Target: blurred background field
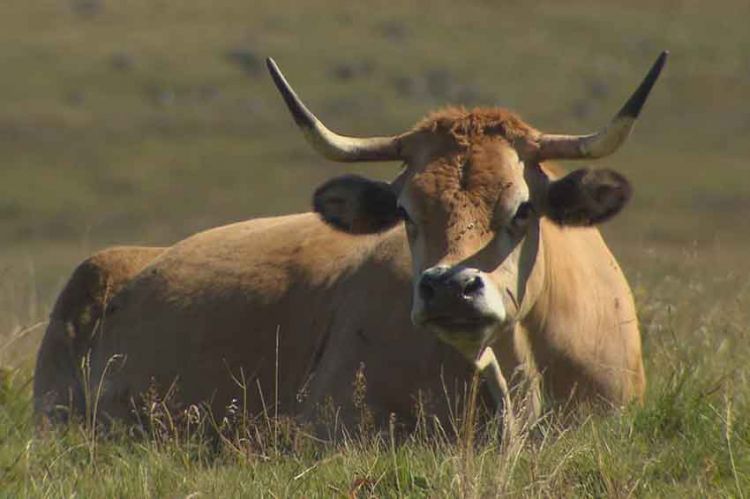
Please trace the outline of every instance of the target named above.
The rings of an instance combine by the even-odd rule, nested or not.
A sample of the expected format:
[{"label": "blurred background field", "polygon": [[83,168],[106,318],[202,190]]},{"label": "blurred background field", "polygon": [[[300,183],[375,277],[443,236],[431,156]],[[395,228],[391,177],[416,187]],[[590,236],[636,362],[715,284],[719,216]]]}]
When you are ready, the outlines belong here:
[{"label": "blurred background field", "polygon": [[722,389],[747,409],[750,300],[750,222],[750,3],[744,0],[585,1],[427,1],[151,0],[3,0],[0,13],[0,366],[30,365],[49,307],[76,263],[95,250],[114,244],[169,244],[199,230],[256,216],[307,211],[311,192],[320,181],[346,170],[388,179],[398,170],[396,164],[342,165],[327,162],[312,152],[295,128],[265,71],[264,57],[273,56],[310,107],[334,129],[353,134],[388,134],[404,130],[432,109],[448,104],[507,106],[544,131],[579,133],[598,129],[618,109],[662,49],[670,49],[671,58],[630,141],[619,153],[596,164],[619,170],[631,178],[637,193],[626,211],[603,230],[634,287],[640,310],[652,394],[668,385],[674,373],[689,366],[693,379],[720,380]]}]

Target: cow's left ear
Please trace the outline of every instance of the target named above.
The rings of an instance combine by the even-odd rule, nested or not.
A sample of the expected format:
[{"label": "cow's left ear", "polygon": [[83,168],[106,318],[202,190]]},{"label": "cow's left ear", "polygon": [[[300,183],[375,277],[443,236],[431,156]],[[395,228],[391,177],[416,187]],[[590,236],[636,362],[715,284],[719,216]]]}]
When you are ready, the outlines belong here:
[{"label": "cow's left ear", "polygon": [[397,196],[390,184],[384,182],[374,181],[355,175],[344,175],[328,181],[316,189],[313,198],[314,209],[325,222],[342,231],[353,234],[368,234],[380,232],[389,229],[401,220],[401,216],[397,206]]},{"label": "cow's left ear", "polygon": [[574,171],[550,184],[547,195],[546,215],[555,222],[561,225],[584,226],[590,226],[606,221],[618,213],[627,204],[632,194],[632,189],[628,180],[623,176],[615,171],[604,169],[580,169]]}]

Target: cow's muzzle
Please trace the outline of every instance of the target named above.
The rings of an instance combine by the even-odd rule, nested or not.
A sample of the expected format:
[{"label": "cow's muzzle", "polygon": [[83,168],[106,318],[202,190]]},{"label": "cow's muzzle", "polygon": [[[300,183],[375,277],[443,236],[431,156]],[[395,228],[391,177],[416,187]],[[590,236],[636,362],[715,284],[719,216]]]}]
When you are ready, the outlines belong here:
[{"label": "cow's muzzle", "polygon": [[416,325],[450,331],[476,332],[502,322],[505,318],[505,308],[494,285],[484,273],[476,269],[463,267],[451,267],[442,265],[425,270],[416,282],[412,319]]},{"label": "cow's muzzle", "polygon": [[474,356],[477,349],[483,345],[494,330],[504,322],[506,317],[505,307],[494,285],[486,275],[477,269],[461,267],[438,266],[425,270],[416,282],[412,318],[414,324],[434,331],[445,341],[458,347],[462,351],[471,351]]}]

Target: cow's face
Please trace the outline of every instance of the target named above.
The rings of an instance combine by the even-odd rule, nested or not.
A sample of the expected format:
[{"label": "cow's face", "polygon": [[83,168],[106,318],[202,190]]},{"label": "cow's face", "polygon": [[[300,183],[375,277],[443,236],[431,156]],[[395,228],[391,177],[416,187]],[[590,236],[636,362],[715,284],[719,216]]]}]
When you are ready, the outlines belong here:
[{"label": "cow's face", "polygon": [[314,196],[314,208],[328,224],[352,234],[375,233],[404,222],[411,250],[414,272],[413,322],[431,329],[472,358],[486,342],[520,318],[543,284],[536,279],[543,263],[540,217],[547,217],[559,225],[585,226],[601,222],[618,213],[630,197],[630,185],[620,174],[607,170],[577,170],[561,178],[551,178],[540,165],[543,160],[600,158],[613,153],[624,143],[666,61],[666,51],[660,55],[640,85],[610,123],[595,134],[583,135],[545,134],[529,126],[513,114],[499,109],[474,110],[448,109],[431,116],[408,133],[387,137],[352,138],[330,131],[305,107],[272,60],[267,61],[271,75],[295,120],[311,144],[326,157],[336,161],[403,161],[406,167],[393,183],[375,182],[353,175],[336,178],[319,187]]},{"label": "cow's face", "polygon": [[524,163],[514,148],[500,135],[458,138],[445,135],[426,140],[442,146],[414,152],[398,198],[399,212],[403,218],[411,249],[414,274],[411,321],[433,331],[468,357],[476,356],[479,346],[490,341],[494,334],[506,328],[518,316],[520,301],[524,299],[526,284],[538,253],[538,218],[532,194],[532,185],[542,185],[543,173],[532,168],[529,174],[540,178],[528,179]]},{"label": "cow's face", "polygon": [[[412,256],[413,278],[412,320],[417,325],[428,328],[469,357],[516,321],[533,302],[540,288],[540,217],[547,216],[561,225],[590,225],[608,218],[619,211],[629,198],[630,186],[622,176],[607,170],[579,170],[558,180],[551,180],[532,156],[527,158],[525,152],[534,149],[526,143],[519,149],[503,133],[494,133],[497,123],[460,133],[461,126],[439,127],[418,131],[403,140],[402,151],[407,167],[392,185],[347,175],[334,179],[318,189],[314,199],[315,208],[328,223],[350,233],[371,233],[389,228],[400,222],[405,225]],[[466,114],[461,121],[475,121],[471,114]]]}]

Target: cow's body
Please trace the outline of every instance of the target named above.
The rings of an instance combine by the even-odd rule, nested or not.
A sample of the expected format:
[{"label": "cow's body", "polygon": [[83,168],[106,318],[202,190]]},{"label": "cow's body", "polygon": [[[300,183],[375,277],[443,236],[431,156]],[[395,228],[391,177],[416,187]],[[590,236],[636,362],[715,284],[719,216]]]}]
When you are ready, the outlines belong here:
[{"label": "cow's body", "polygon": [[448,108],[429,116],[408,132],[390,137],[352,138],[331,132],[304,106],[271,60],[268,67],[291,112],[312,145],[329,158],[340,161],[392,160],[406,165],[391,184],[350,176],[334,178],[316,190],[313,213],[247,221],[203,232],[165,249],[119,249],[97,255],[80,266],[58,300],[39,355],[35,388],[36,412],[54,415],[59,404],[83,412],[85,392],[100,413],[126,420],[146,390],[177,388],[175,399],[182,404],[209,403],[216,414],[237,398],[248,411],[290,414],[312,422],[322,407],[335,408],[338,421],[349,427],[356,420],[355,373],[360,372],[357,391],[366,386],[365,403],[380,424],[394,415],[404,423],[414,417],[416,404],[448,424],[448,405],[465,385],[474,359],[490,345],[505,373],[523,372],[530,385],[564,401],[601,401],[617,407],[642,397],[645,385],[636,315],[630,288],[595,226],[617,214],[630,198],[630,183],[615,171],[581,169],[559,177],[542,162],[557,158],[598,158],[612,153],[625,141],[666,59],[663,53],[634,94],[606,128],[587,136],[551,135],[538,131],[507,110]]},{"label": "cow's body", "polygon": [[[234,397],[243,401],[243,392],[233,379],[246,378],[248,410],[257,413],[274,406],[278,359],[279,411],[315,420],[319,403],[333,402],[342,409],[340,422],[353,422],[353,374],[364,364],[368,406],[381,421],[393,412],[407,418],[413,411],[420,389],[429,412],[447,415],[441,377],[450,385],[467,378],[469,366],[453,350],[409,324],[409,261],[402,230],[364,238],[345,235],[331,229],[312,213],[237,223],[198,234],[164,251],[146,255],[155,259],[112,297],[91,347],[90,390],[97,392],[100,379],[105,378],[98,410],[118,419],[132,416],[131,396],[136,398],[153,384],[164,390],[177,379],[181,404],[208,402],[219,415]],[[75,337],[78,317],[71,317],[72,302],[65,296],[86,295],[91,282],[80,279],[66,287],[53,314],[37,366],[35,392],[38,413],[51,414],[55,405],[83,410],[81,377],[77,371],[86,349],[61,347]],[[107,361],[116,354],[125,356],[123,364]],[[79,314],[88,314],[88,307],[75,306]],[[68,393],[79,396],[71,405]]]},{"label": "cow's body", "polygon": [[[131,400],[154,384],[163,390],[177,380],[181,404],[210,401],[219,415],[234,397],[243,401],[242,390],[232,378],[246,377],[248,409],[257,412],[273,406],[278,359],[279,411],[315,422],[318,408],[331,402],[341,408],[340,421],[351,425],[359,413],[352,403],[355,372],[364,365],[368,405],[380,423],[394,412],[402,422],[413,419],[419,392],[427,410],[447,422],[448,416],[444,388],[462,390],[469,374],[469,363],[431,334],[409,323],[411,280],[408,248],[402,227],[374,236],[351,236],[332,230],[313,213],[243,222],[200,233],[165,250],[136,248],[96,257],[102,273],[113,279],[110,267],[136,268],[128,282],[112,282],[110,288],[120,288],[111,298],[94,340],[86,345],[86,326],[72,312],[91,315],[90,309],[69,297],[88,294],[94,280],[72,282],[61,296],[39,356],[35,389],[38,413],[49,414],[55,405],[82,410],[82,400],[68,401],[69,394],[83,393],[78,368],[90,345],[90,392],[95,394],[104,378],[98,410],[115,418],[129,418],[132,414]],[[559,269],[565,260],[575,271],[544,276],[548,292],[516,331],[516,338],[502,338],[495,347],[505,372],[512,372],[525,358],[540,367],[546,388],[559,397],[566,397],[575,384],[580,395],[602,397],[618,405],[642,394],[644,381],[635,313],[627,284],[596,229],[561,229],[545,223],[541,247],[555,247],[555,252],[544,252],[546,269]],[[84,335],[75,349],[58,346],[77,335]],[[124,355],[124,363],[107,363],[113,355]],[[602,265],[591,265],[591,255],[598,255]],[[604,291],[611,298],[605,302],[598,298]]]}]

